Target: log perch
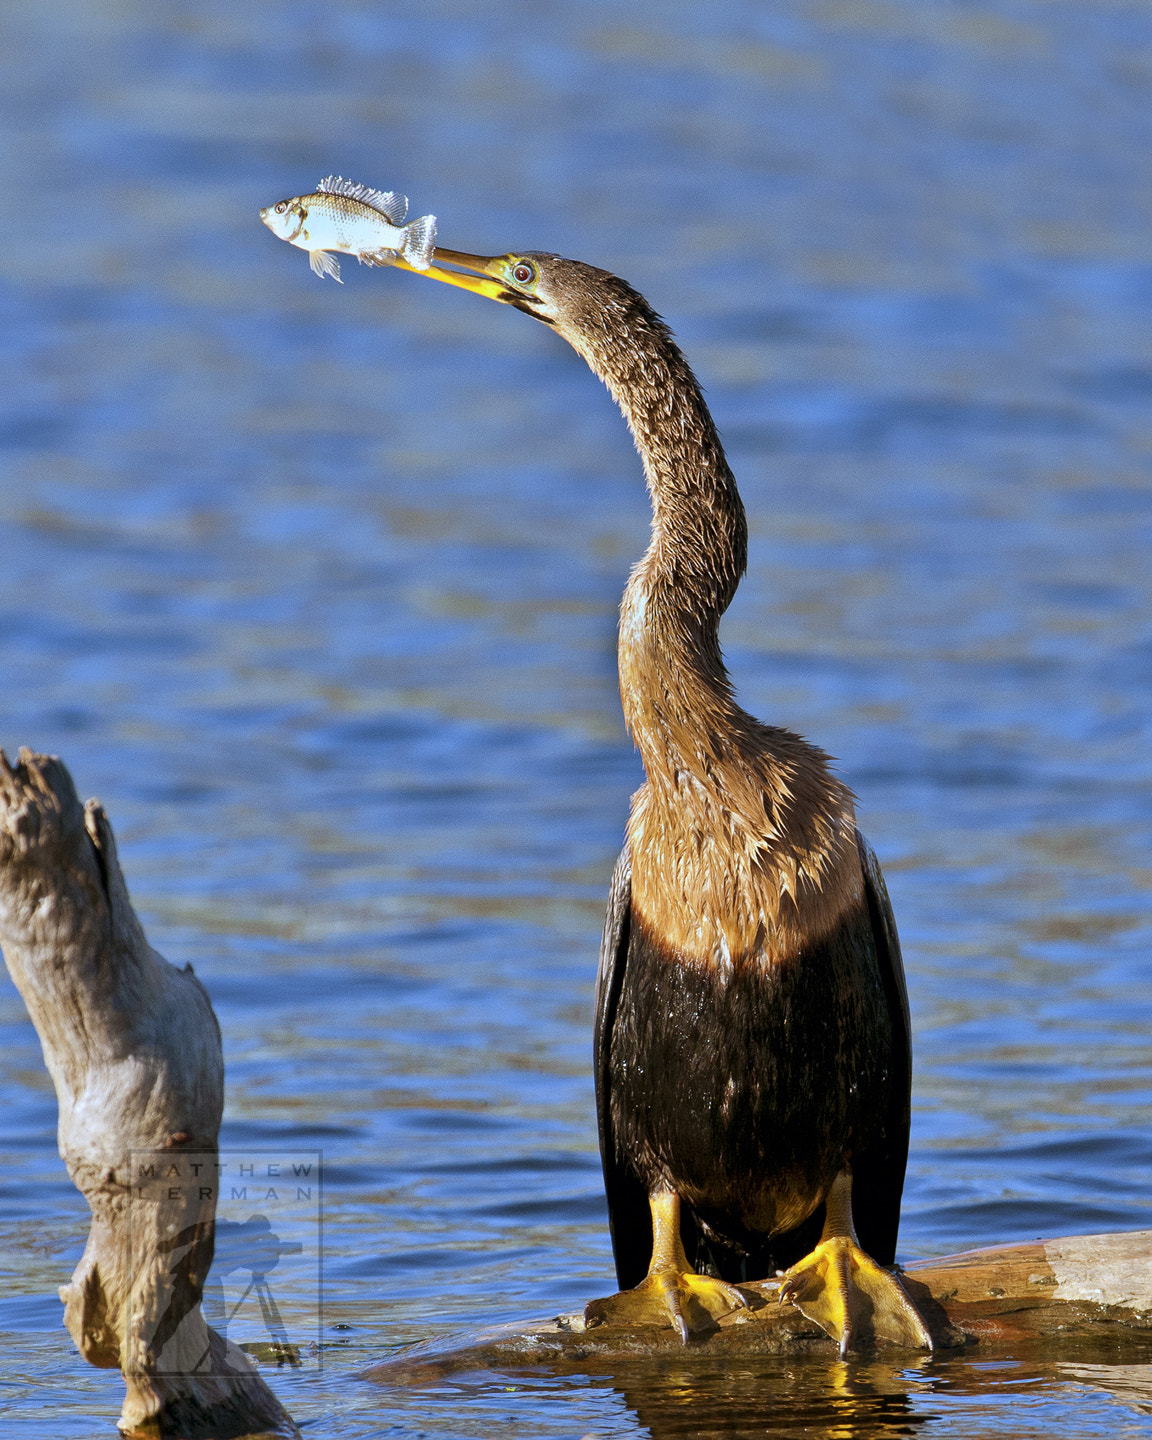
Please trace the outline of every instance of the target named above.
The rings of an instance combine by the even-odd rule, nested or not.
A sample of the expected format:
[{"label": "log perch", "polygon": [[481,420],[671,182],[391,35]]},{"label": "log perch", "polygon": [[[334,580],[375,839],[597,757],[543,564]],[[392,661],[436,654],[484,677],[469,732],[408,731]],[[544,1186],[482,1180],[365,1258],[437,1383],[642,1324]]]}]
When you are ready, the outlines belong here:
[{"label": "log perch", "polygon": [[[1145,1363],[1152,1360],[1152,1230],[998,1246],[915,1263],[902,1270],[902,1281],[928,1323],[939,1353],[963,1351],[989,1356],[1040,1347],[1050,1359],[1093,1340],[1106,1341],[1110,1353]],[[791,1306],[778,1305],[774,1280],[739,1287],[751,1304],[695,1335],[685,1348],[671,1325],[633,1326],[616,1322],[611,1298],[593,1303],[600,1322],[588,1325],[582,1313],[504,1327],[458,1344],[443,1341],[418,1345],[363,1373],[363,1378],[387,1385],[421,1385],[468,1372],[609,1374],[656,1358],[731,1362],[772,1356],[835,1355],[835,1342]]]},{"label": "log perch", "polygon": [[133,1157],[216,1157],[224,1088],[221,1037],[209,998],[189,966],[179,971],[151,949],[129,900],[108,818],[96,800],[83,807],[61,760],[22,750],[14,768],[0,751],[0,949],[37,1030],[59,1103],[59,1153],[93,1213],[87,1245],[69,1284],[61,1288],[66,1326],[82,1356],[96,1367],[121,1368],[127,1391],[119,1425],[126,1436],[228,1439],[255,1434],[299,1435],[294,1424],[244,1352],[206,1325],[199,1303],[213,1255],[216,1185],[205,1185],[174,1205],[139,1183]]}]

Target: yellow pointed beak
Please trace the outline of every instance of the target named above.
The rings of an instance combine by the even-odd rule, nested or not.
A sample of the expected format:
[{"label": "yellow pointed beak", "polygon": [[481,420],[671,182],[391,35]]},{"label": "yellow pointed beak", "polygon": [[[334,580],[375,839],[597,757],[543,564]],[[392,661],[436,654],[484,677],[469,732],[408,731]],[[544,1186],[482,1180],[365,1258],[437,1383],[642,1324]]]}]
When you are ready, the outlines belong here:
[{"label": "yellow pointed beak", "polygon": [[[505,301],[511,297],[506,285],[498,278],[507,260],[508,256],[484,257],[437,247],[433,252],[433,263],[428,269],[420,270],[400,258],[393,262],[393,266],[500,301]],[[458,267],[454,269],[444,269],[443,264]]]}]

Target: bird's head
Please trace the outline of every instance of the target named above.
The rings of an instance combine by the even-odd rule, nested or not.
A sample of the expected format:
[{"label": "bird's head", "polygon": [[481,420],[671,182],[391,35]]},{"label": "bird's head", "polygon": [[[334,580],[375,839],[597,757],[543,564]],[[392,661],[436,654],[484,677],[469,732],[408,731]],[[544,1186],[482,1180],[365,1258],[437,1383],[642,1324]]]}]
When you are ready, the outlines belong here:
[{"label": "bird's head", "polygon": [[640,294],[615,274],[550,253],[526,252],[487,257],[436,247],[430,267],[419,271],[400,258],[395,266],[512,306],[552,327],[576,349],[602,378],[610,378],[613,354],[635,345],[641,332],[647,330],[666,340],[669,332]]},{"label": "bird's head", "polygon": [[600,327],[612,312],[631,321],[640,310],[651,313],[646,301],[626,282],[601,269],[550,253],[527,252],[488,257],[436,247],[432,265],[421,271],[398,259],[395,266],[476,293],[517,308],[551,326],[579,348],[579,337]]},{"label": "bird's head", "polygon": [[565,268],[575,265],[556,256],[536,253],[512,254],[488,257],[438,247],[433,251],[433,264],[423,271],[415,269],[402,260],[396,262],[397,267],[461,288],[522,310],[545,323],[556,325],[563,314],[565,285],[556,283]]}]

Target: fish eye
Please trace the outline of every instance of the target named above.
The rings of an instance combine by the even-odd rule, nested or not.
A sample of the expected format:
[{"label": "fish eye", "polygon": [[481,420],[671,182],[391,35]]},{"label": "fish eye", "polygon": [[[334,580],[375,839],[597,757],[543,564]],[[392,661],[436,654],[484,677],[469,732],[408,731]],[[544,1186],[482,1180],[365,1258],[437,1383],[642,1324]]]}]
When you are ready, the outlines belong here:
[{"label": "fish eye", "polygon": [[518,283],[524,285],[534,281],[536,277],[536,268],[526,261],[520,261],[511,268],[511,276]]},{"label": "fish eye", "polygon": [[276,214],[283,214],[287,208],[287,201],[281,201],[274,206]]}]

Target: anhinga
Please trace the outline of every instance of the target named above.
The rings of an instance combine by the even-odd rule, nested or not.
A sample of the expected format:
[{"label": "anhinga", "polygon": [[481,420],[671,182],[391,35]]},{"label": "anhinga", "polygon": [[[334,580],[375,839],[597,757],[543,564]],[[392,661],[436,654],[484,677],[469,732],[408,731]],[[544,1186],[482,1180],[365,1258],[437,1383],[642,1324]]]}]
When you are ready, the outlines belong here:
[{"label": "anhinga", "polygon": [[892,1273],[909,1131],[911,1061],[908,1007],[898,939],[880,868],[856,826],[851,792],[831,773],[826,755],[789,731],[760,723],[737,706],[721,655],[717,628],[746,566],[746,521],[737,488],[697,381],[662,320],[633,288],[607,272],[549,254],[525,253],[489,258],[437,248],[431,268],[416,272],[511,305],[555,328],[605,382],[629,424],[645,470],[653,511],[651,543],[627,582],[619,628],[619,677],[626,722],[643,760],[647,780],[633,798],[625,845],[614,873],[596,986],[595,1073],[601,1147],[617,1275],[641,1313],[657,1309],[687,1338],[691,1326],[747,1303],[736,1285],[785,1270],[780,1291],[848,1349],[856,1326],[898,1343],[932,1348],[924,1323]]}]

